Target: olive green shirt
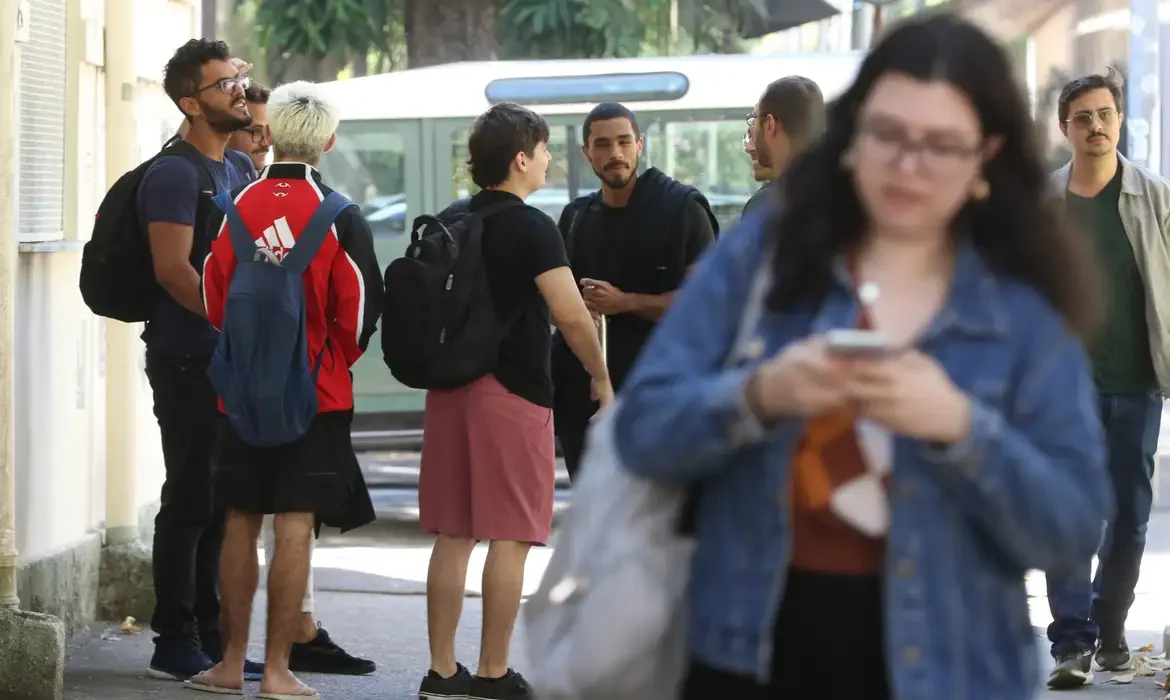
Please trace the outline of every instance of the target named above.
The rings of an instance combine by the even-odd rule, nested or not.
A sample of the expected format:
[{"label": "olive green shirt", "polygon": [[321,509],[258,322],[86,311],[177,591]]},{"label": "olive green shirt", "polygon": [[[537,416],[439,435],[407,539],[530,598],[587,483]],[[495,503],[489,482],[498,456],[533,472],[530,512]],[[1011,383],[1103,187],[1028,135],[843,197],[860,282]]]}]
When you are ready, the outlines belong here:
[{"label": "olive green shirt", "polygon": [[1158,384],[1151,357],[1144,285],[1133,250],[1123,224],[1119,208],[1122,185],[1122,170],[1119,166],[1116,176],[1095,197],[1081,197],[1069,191],[1066,195],[1067,209],[1070,219],[1090,238],[1105,280],[1106,312],[1105,323],[1088,345],[1098,392],[1107,394],[1138,393],[1156,389]]},{"label": "olive green shirt", "polygon": [[[1148,328],[1148,347],[1159,384],[1163,392],[1170,395],[1170,283],[1170,181],[1118,154],[1122,172],[1120,194],[1116,207],[1143,283],[1145,318]],[[1071,162],[1051,174],[1050,179],[1053,196],[1066,198],[1072,166]],[[1108,335],[1107,331],[1101,337],[1103,343]]]}]

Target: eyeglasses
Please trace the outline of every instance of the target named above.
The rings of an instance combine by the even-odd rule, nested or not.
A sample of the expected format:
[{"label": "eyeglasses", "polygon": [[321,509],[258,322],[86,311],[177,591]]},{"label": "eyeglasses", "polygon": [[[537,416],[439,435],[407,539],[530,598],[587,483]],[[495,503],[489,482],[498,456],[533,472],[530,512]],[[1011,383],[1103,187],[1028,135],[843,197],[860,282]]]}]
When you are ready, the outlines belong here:
[{"label": "eyeglasses", "polygon": [[953,173],[982,153],[982,144],[971,146],[943,141],[929,136],[924,139],[912,139],[904,130],[891,124],[879,123],[864,123],[859,131],[859,146],[865,155],[894,166],[899,163],[902,157],[909,154],[916,154],[921,167],[931,174],[943,176]]},{"label": "eyeglasses", "polygon": [[759,118],[758,115],[753,112],[746,115],[745,119],[750,130],[754,128],[757,120]]},{"label": "eyeglasses", "polygon": [[1095,112],[1087,111],[1078,112],[1065,121],[1066,124],[1071,123],[1077,126],[1085,129],[1089,129],[1093,127],[1095,122],[1098,121],[1104,126],[1111,126],[1117,121],[1117,111],[1112,108],[1104,108]]},{"label": "eyeglasses", "polygon": [[241,129],[241,131],[248,133],[253,144],[262,144],[266,138],[266,131],[264,125],[256,125]]},{"label": "eyeglasses", "polygon": [[222,78],[208,85],[198,88],[191,96],[197,95],[206,90],[217,87],[225,94],[232,94],[237,88],[241,91],[246,91],[250,85],[250,78],[246,76],[235,76]]}]

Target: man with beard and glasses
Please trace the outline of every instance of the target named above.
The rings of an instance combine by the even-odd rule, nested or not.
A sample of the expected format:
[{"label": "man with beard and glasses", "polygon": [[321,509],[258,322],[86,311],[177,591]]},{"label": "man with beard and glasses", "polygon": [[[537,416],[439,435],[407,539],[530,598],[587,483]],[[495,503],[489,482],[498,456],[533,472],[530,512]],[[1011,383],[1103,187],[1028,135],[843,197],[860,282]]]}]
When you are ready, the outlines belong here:
[{"label": "man with beard and glasses", "polygon": [[1064,87],[1058,101],[1059,126],[1073,149],[1072,161],[1051,175],[1055,194],[1064,198],[1068,215],[1092,242],[1105,275],[1106,322],[1087,344],[1092,363],[1102,425],[1108,447],[1108,464],[1115,496],[1115,510],[1099,549],[1096,575],[1091,578],[1092,562],[1086,560],[1079,571],[1048,572],[1048,595],[1053,621],[1047,631],[1057,663],[1047,682],[1054,689],[1075,688],[1091,682],[1094,662],[1101,671],[1120,671],[1133,664],[1125,633],[1126,619],[1135,594],[1153,497],[1154,460],[1163,402],[1160,394],[1170,389],[1170,296],[1170,269],[1165,263],[1170,252],[1170,181],[1126,159],[1117,150],[1123,120],[1121,86],[1110,76],[1092,75],[1073,80]]},{"label": "man with beard and glasses", "polygon": [[[644,142],[634,113],[619,103],[603,103],[594,108],[584,119],[582,152],[601,181],[600,191],[578,199],[565,208],[559,222],[573,272],[581,287],[587,306],[599,323],[605,318],[607,361],[613,386],[616,392],[684,277],[701,252],[716,239],[718,223],[705,197],[694,188],[678,182],[655,168],[637,173]],[[555,386],[555,426],[570,477],[576,473],[584,446],[585,431],[598,406],[590,397],[589,376],[558,333],[554,341],[552,358]]]},{"label": "man with beard and glasses", "polygon": [[825,106],[821,90],[815,82],[803,76],[787,76],[771,83],[760,98],[754,110],[747,118],[748,127],[744,150],[751,158],[754,179],[763,185],[746,203],[743,212],[744,216],[765,204],[772,190],[771,185],[777,180],[790,162],[819,135],[824,121]]},{"label": "man with beard and glasses", "polygon": [[[212,453],[217,427],[217,399],[206,371],[219,334],[206,319],[199,271],[209,250],[211,234],[207,229],[215,195],[245,185],[252,179],[252,164],[246,155],[225,148],[233,133],[252,124],[244,95],[249,84],[224,42],[193,39],[178,49],[165,67],[164,88],[189,123],[183,140],[192,158],[166,154],[154,161],[145,174],[137,194],[138,215],[148,237],[156,279],[161,287],[142,336],[146,346],[146,373],[153,391],[154,409],[160,430],[166,472],[153,542],[153,570],[156,604],[151,626],[157,636],[148,675],[166,680],[185,680],[220,661],[223,653],[217,585],[225,515],[213,498]],[[249,662],[248,676],[258,678],[263,666]]]}]

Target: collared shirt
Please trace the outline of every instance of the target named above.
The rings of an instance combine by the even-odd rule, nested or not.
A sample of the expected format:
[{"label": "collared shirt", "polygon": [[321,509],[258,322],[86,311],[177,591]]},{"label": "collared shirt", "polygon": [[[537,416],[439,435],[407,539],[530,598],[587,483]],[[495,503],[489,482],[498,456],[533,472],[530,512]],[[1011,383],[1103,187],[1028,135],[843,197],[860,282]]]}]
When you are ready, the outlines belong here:
[{"label": "collared shirt", "polygon": [[[1139,266],[1146,295],[1146,316],[1151,356],[1160,387],[1163,392],[1170,392],[1170,296],[1167,292],[1170,288],[1170,180],[1132,162],[1119,153],[1118,157],[1122,172],[1121,191],[1118,207],[1122,223]],[[1049,175],[1053,195],[1062,198],[1066,196],[1072,168],[1071,162]]]}]

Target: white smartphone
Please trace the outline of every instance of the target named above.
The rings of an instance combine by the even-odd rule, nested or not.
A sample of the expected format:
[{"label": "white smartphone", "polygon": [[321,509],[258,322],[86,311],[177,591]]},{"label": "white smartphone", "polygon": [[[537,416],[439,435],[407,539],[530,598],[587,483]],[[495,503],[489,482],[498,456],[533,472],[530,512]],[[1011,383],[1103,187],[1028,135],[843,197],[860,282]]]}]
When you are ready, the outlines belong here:
[{"label": "white smartphone", "polygon": [[879,331],[848,329],[830,330],[826,335],[828,351],[832,356],[851,358],[876,358],[884,355],[890,350],[887,336]]}]

